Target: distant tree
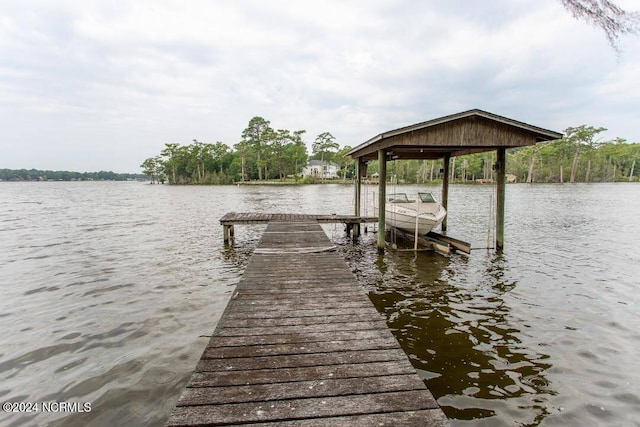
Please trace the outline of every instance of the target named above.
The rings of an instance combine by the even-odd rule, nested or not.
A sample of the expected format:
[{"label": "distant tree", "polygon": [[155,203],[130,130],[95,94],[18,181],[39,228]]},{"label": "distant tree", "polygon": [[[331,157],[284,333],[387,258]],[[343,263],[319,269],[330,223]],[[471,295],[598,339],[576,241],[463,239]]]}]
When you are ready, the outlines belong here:
[{"label": "distant tree", "polygon": [[204,179],[205,169],[205,159],[206,155],[205,144],[201,142],[196,139],[193,139],[193,143],[189,146],[188,163],[191,174],[191,180],[197,183],[202,183]]},{"label": "distant tree", "polygon": [[205,148],[207,163],[207,170],[212,171],[217,171],[223,175],[225,166],[228,167],[228,163],[230,163],[229,154],[230,154],[230,150],[229,146],[219,141],[215,142],[217,143],[211,144],[205,144]]},{"label": "distant tree", "polygon": [[286,163],[285,152],[287,145],[291,143],[292,136],[289,130],[279,129],[270,136],[271,144],[270,146],[271,150],[273,163],[277,171],[279,179],[282,180],[286,177]]},{"label": "distant tree", "polygon": [[166,173],[171,172],[170,176],[171,178],[170,183],[176,183],[177,175],[177,164],[176,153],[181,144],[173,143],[165,143],[165,149],[161,151],[161,155],[165,158],[164,164],[165,168],[169,169]]},{"label": "distant tree", "polygon": [[621,35],[637,34],[640,27],[640,15],[636,12],[632,12],[626,11],[611,1],[607,0],[560,0],[564,7],[577,19],[583,20],[603,30],[610,45],[619,53],[618,40]]},{"label": "distant tree", "polygon": [[297,181],[299,175],[301,175],[302,170],[308,161],[307,147],[302,137],[306,130],[296,130],[292,136],[292,143],[287,148],[287,156],[291,162],[292,168],[291,172]]},{"label": "distant tree", "polygon": [[559,172],[559,182],[564,184],[564,168],[566,160],[570,157],[573,150],[572,143],[565,138],[561,138],[563,139],[556,140],[551,143],[552,148],[553,147],[558,164]]},{"label": "distant tree", "polygon": [[321,158],[321,163],[322,181],[326,180],[325,179],[325,174],[324,159],[326,154],[335,152],[339,148],[339,144],[335,142],[335,137],[329,132],[323,132],[317,136],[312,146],[313,153],[319,153]]},{"label": "distant tree", "polygon": [[[586,150],[591,150],[597,147],[598,142],[595,138],[600,133],[607,130],[606,128],[595,128],[591,126],[581,125],[577,127],[570,127],[565,130],[565,138],[574,149],[574,155],[572,163],[570,181],[573,184],[576,180],[576,175],[580,154]],[[586,179],[588,182],[591,163],[591,158],[589,155],[586,175]]]},{"label": "distant tree", "polygon": [[351,151],[352,147],[347,145],[339,150],[336,155],[337,163],[340,165],[342,173],[343,182],[346,182],[347,174],[347,170],[350,165],[354,164],[354,159],[345,154]]},{"label": "distant tree", "polygon": [[159,176],[161,165],[161,159],[157,156],[155,157],[151,157],[146,159],[141,165],[142,170],[144,174],[151,178],[151,184],[154,184],[156,182],[160,183]]},{"label": "distant tree", "polygon": [[240,181],[244,181],[248,180],[247,167],[247,160],[248,142],[243,140],[234,145],[234,147],[238,154],[240,160],[241,166],[241,176]]},{"label": "distant tree", "polygon": [[250,120],[248,125],[242,133],[242,139],[247,145],[255,150],[257,157],[258,180],[262,180],[263,176],[262,172],[265,165],[262,158],[263,152],[273,132],[270,126],[270,122],[259,116],[255,116]]}]

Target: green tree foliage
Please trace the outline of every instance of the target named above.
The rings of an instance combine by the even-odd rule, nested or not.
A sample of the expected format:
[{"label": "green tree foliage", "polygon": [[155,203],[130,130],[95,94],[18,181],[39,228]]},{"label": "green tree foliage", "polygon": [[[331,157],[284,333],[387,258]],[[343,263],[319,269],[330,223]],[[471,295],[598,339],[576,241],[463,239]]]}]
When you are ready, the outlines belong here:
[{"label": "green tree foliage", "polygon": [[297,130],[299,131],[294,131],[289,144],[285,148],[285,156],[290,174],[294,175],[296,182],[300,176],[303,169],[306,165],[308,160],[307,147],[302,137],[306,130]]},{"label": "green tree foliage", "polygon": [[335,158],[337,163],[340,165],[340,170],[339,172],[342,177],[344,183],[347,178],[355,177],[355,160],[345,154],[350,151],[353,147],[347,145],[339,150],[336,154]]},{"label": "green tree foliage", "polygon": [[265,169],[267,165],[267,160],[269,152],[269,145],[273,138],[275,133],[270,126],[270,122],[261,117],[257,116],[251,119],[247,127],[242,133],[242,139],[256,154],[256,163],[258,175],[258,180],[263,180],[263,170],[265,170],[265,179],[267,174]]},{"label": "green tree foliage", "polygon": [[330,158],[339,148],[339,144],[335,141],[335,137],[329,132],[323,132],[317,136],[312,146],[312,150],[314,154],[320,156],[321,163],[321,167],[323,171],[322,176],[322,180],[325,181],[324,165],[325,157]]},{"label": "green tree foliage", "polygon": [[144,179],[145,175],[137,174],[121,173],[117,173],[110,171],[88,172],[60,171],[29,169],[0,169],[0,181],[122,181],[140,179]]},{"label": "green tree foliage", "polygon": [[152,157],[144,161],[141,167],[145,175],[158,177],[153,181],[165,179],[171,184],[227,184],[239,181],[275,179],[283,180],[289,177],[299,178],[308,158],[306,144],[303,138],[304,130],[291,131],[284,129],[273,130],[270,126],[270,122],[257,116],[250,120],[248,126],[242,133],[242,139],[231,148],[222,142],[208,143],[194,139],[191,144],[167,143],[159,156]]},{"label": "green tree foliage", "polygon": [[[194,139],[191,144],[166,143],[160,155],[145,160],[141,166],[143,172],[155,182],[168,182],[174,184],[226,184],[239,181],[275,179],[281,180],[292,179],[298,181],[308,160],[307,145],[303,138],[306,132],[302,130],[271,129],[269,120],[254,116],[242,134],[242,139],[231,148],[222,142],[206,143]],[[604,142],[599,136],[606,128],[581,125],[566,129],[563,139],[507,151],[507,173],[514,175],[518,182],[604,182],[637,180],[640,156],[640,143],[631,144],[620,138]],[[469,183],[481,180],[490,182],[495,179],[493,167],[496,160],[496,152],[485,152],[450,159],[451,182]],[[442,159],[395,161],[390,163],[388,169],[389,178],[399,183],[427,183],[442,180]],[[344,182],[355,177],[354,159],[344,155],[352,148],[347,146],[340,148],[331,132],[322,132],[314,141],[312,158],[326,162],[332,161],[340,165],[339,174]],[[370,162],[367,169],[370,176],[379,170],[377,162]],[[39,177],[44,174],[24,171],[19,176]],[[16,179],[16,175],[5,174],[0,179]]]},{"label": "green tree foliage", "polygon": [[165,179],[163,169],[162,161],[159,155],[155,157],[151,157],[146,159],[141,165],[143,173],[151,179],[151,184],[157,183],[164,182]]},{"label": "green tree foliage", "polygon": [[511,150],[507,159],[507,171],[517,176],[519,181],[528,182],[566,182],[566,171],[570,171],[569,182],[607,182],[628,180],[634,176],[632,172],[634,159],[640,158],[640,143],[630,144],[620,138],[602,142],[597,136],[607,129],[583,125],[576,127],[570,127],[565,130],[565,137],[559,140],[538,144],[534,146]]},{"label": "green tree foliage", "polygon": [[[537,144],[533,146],[507,150],[507,173],[515,176],[517,182],[566,183],[566,172],[571,170],[574,163],[576,149],[579,153],[578,159],[575,163],[574,182],[597,182],[638,181],[638,161],[640,161],[640,143],[630,144],[620,138],[600,143],[595,138],[578,144],[568,137],[573,135],[566,130],[567,137],[560,140]],[[388,181],[400,183],[425,183],[441,181],[443,164],[441,160],[411,160],[393,161],[388,164]],[[495,161],[495,152],[487,152],[452,158],[450,166],[451,173],[450,180],[457,183],[471,183],[486,179],[489,183],[495,180],[493,165]],[[378,161],[369,163],[368,168],[369,177],[379,171]]]},{"label": "green tree foliage", "polygon": [[599,144],[599,141],[595,139],[598,134],[607,130],[604,128],[595,128],[591,126],[582,125],[577,127],[570,127],[565,130],[566,135],[565,142],[569,147],[572,147],[573,155],[573,160],[571,166],[571,171],[570,182],[575,182],[577,170],[581,154],[585,153],[587,160],[587,165],[585,181],[589,181],[590,175],[591,161],[593,157],[593,152]]}]

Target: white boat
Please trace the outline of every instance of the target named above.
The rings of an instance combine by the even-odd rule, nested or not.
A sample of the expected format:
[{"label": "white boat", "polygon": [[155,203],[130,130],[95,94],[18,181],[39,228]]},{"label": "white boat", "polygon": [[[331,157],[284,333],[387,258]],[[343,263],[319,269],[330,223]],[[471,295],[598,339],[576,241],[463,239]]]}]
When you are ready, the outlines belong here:
[{"label": "white boat", "polygon": [[[415,199],[409,199],[406,193],[400,193],[390,194],[387,198],[385,206],[385,224],[411,233],[415,233],[417,216],[418,231],[419,235],[424,235],[442,223],[446,215],[446,211],[442,205],[436,201],[432,194],[428,192],[418,192],[418,197]],[[378,215],[379,210],[377,204],[377,200],[374,199],[374,215]]]}]

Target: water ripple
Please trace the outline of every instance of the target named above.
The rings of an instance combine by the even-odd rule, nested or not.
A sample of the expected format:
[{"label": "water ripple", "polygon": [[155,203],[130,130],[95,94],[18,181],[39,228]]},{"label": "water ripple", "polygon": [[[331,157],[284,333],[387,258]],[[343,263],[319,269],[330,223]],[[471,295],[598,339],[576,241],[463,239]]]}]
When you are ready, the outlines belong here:
[{"label": "water ripple", "polygon": [[[265,226],[238,227],[235,246],[223,247],[218,219],[228,211],[352,212],[353,188],[339,185],[274,188],[240,187],[176,187],[130,183],[0,183],[0,289],[0,327],[5,333],[0,338],[0,396],[7,401],[91,401],[92,413],[76,414],[0,415],[1,425],[45,424],[70,426],[162,425],[175,404],[210,335]],[[640,361],[636,352],[640,342],[640,294],[636,293],[640,267],[637,185],[516,185],[507,187],[507,249],[502,256],[480,249],[470,255],[445,258],[427,253],[389,252],[379,257],[375,248],[375,235],[365,234],[358,245],[352,244],[339,226],[323,226],[380,312],[454,425],[634,425],[640,417]],[[487,202],[493,191],[491,186],[454,186],[450,187],[450,234],[471,242],[474,247],[486,246]]]}]

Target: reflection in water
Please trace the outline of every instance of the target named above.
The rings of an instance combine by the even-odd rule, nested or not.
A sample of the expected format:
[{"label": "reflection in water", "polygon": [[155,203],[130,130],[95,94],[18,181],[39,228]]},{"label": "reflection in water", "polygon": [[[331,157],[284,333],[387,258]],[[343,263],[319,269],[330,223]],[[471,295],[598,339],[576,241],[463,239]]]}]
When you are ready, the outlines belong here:
[{"label": "reflection in water", "polygon": [[[220,219],[226,212],[269,211],[311,213],[352,213],[353,187],[346,185],[268,187],[234,186],[166,186],[131,183],[0,183],[0,331],[0,393],[4,401],[74,400],[93,403],[91,414],[0,414],[0,425],[163,425],[215,327],[261,233],[261,226],[238,226],[233,247],[223,247]],[[640,275],[640,234],[638,185],[630,184],[516,185],[507,186],[506,229],[507,248],[503,257],[480,250],[468,257],[399,252],[377,256],[375,234],[364,234],[356,245],[345,237],[343,225],[323,226],[387,321],[454,425],[637,425],[640,418],[640,294],[637,286]],[[479,247],[486,245],[488,205],[493,187],[456,185],[450,188],[449,232]],[[406,186],[397,190],[413,192],[415,187]],[[423,189],[439,193],[439,186]],[[371,191],[365,191],[364,200],[371,199]]]},{"label": "reflection in water", "polygon": [[[548,414],[546,400],[554,393],[544,372],[551,367],[549,356],[522,342],[521,338],[527,325],[511,315],[509,304],[502,297],[517,286],[517,281],[507,278],[508,262],[505,255],[474,253],[474,260],[458,254],[448,258],[431,253],[388,252],[384,255],[373,255],[353,246],[343,248],[347,259],[363,284],[368,288],[370,298],[378,310],[385,315],[389,326],[413,364],[448,416],[461,424],[465,420],[484,419],[492,424],[511,420],[520,425],[538,425]],[[367,270],[367,264],[375,266],[375,271]]]}]

